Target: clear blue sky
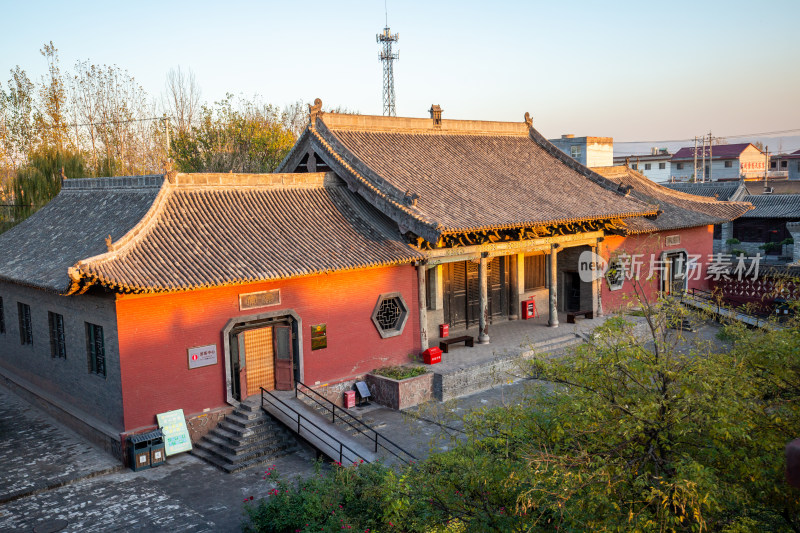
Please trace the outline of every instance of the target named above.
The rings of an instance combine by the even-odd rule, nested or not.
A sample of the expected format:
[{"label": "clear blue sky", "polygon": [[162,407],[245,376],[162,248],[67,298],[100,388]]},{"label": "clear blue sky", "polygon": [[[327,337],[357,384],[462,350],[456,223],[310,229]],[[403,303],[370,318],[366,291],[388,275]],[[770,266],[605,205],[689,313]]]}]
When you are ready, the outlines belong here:
[{"label": "clear blue sky", "polygon": [[[445,118],[520,121],[528,110],[541,133],[551,137],[562,134],[612,136],[619,141],[687,138],[710,131],[722,135],[800,128],[800,44],[797,27],[800,22],[800,0],[731,1],[613,2],[468,1],[452,2],[388,0],[390,29],[399,33],[400,60],[395,67],[398,116],[424,116],[432,103],[442,104]],[[218,100],[228,92],[260,95],[265,101],[280,105],[320,97],[328,107],[344,106],[368,114],[380,114],[382,73],[375,36],[384,26],[384,0],[281,2],[200,1],[186,2],[22,2],[5,0],[2,10],[4,21],[0,39],[0,81],[5,85],[9,69],[19,63],[33,79],[42,75],[46,65],[38,50],[52,39],[59,50],[63,69],[69,69],[79,59],[118,65],[133,74],[152,97],[160,95],[168,69],[179,66],[194,70],[206,101]]]}]

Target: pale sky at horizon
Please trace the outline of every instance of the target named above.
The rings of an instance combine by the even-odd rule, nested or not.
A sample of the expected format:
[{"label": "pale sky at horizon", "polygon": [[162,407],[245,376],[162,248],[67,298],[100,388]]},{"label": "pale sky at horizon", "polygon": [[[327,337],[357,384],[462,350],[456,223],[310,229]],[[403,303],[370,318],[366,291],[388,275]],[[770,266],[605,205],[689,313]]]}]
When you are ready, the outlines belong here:
[{"label": "pale sky at horizon", "polygon": [[[786,136],[800,136],[800,43],[796,26],[800,16],[800,0],[705,2],[675,1],[658,5],[654,2],[429,2],[388,0],[389,26],[400,35],[400,60],[395,65],[398,116],[426,116],[431,103],[441,104],[446,119],[521,121],[528,110],[536,128],[551,139],[563,133],[614,137],[615,142],[692,138],[712,130],[716,136],[798,129]],[[4,30],[0,35],[0,82],[5,89],[10,69],[18,64],[37,80],[47,67],[38,50],[51,39],[59,50],[63,70],[70,70],[77,60],[117,65],[130,72],[153,98],[161,94],[168,69],[179,66],[194,71],[206,101],[220,100],[228,92],[260,96],[264,101],[282,106],[299,99],[321,98],[327,107],[341,106],[367,114],[382,113],[382,70],[375,36],[384,26],[383,0],[332,2],[144,2],[116,4],[105,2],[3,2]]]}]

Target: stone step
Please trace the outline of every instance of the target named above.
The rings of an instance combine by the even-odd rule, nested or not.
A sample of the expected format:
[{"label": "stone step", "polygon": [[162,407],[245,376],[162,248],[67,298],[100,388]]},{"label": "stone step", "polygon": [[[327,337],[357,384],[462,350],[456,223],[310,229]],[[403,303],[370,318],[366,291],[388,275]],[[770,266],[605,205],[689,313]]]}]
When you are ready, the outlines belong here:
[{"label": "stone step", "polygon": [[270,463],[279,458],[290,454],[295,453],[299,450],[299,446],[292,447],[280,450],[272,454],[268,454],[243,461],[234,464],[219,461],[218,457],[201,449],[194,448],[191,453],[218,468],[228,473],[235,473],[256,466]]},{"label": "stone step", "polygon": [[206,445],[212,445],[234,455],[241,455],[259,447],[283,444],[287,442],[288,436],[279,434],[273,434],[245,442],[238,442],[232,441],[221,435],[217,432],[207,434],[201,441]]},{"label": "stone step", "polygon": [[293,444],[296,445],[295,441],[282,440],[265,443],[260,443],[256,445],[245,447],[241,449],[228,447],[221,444],[217,441],[210,439],[206,436],[195,444],[196,447],[205,451],[217,457],[226,463],[233,464],[244,462],[252,458],[276,452],[286,448]]},{"label": "stone step", "polygon": [[298,441],[283,425],[261,409],[260,405],[254,406],[242,403],[216,427],[194,445],[192,453],[227,472],[234,472],[273,460],[299,449]]}]

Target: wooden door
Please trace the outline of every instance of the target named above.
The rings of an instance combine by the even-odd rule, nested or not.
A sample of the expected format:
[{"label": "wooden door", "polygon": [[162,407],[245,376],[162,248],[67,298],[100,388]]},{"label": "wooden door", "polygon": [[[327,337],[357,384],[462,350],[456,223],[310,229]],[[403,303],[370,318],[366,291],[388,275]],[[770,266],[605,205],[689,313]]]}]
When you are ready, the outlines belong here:
[{"label": "wooden door", "polygon": [[246,364],[246,395],[260,394],[260,389],[273,390],[275,386],[275,372],[273,360],[273,328],[269,326],[245,330],[241,336],[244,338],[244,349]]},{"label": "wooden door", "polygon": [[287,325],[277,325],[273,327],[274,331],[273,338],[273,349],[275,356],[275,388],[278,390],[292,390],[294,386],[292,347],[292,335],[291,326]]},{"label": "wooden door", "polygon": [[445,321],[454,329],[466,326],[467,318],[466,262],[457,262],[455,263],[447,263],[443,265],[444,297],[444,313]]},{"label": "wooden door", "polygon": [[507,261],[507,257],[494,257],[489,264],[488,277],[488,290],[490,313],[490,318],[500,318],[508,316],[508,297],[509,287]]},{"label": "wooden door", "polygon": [[467,328],[479,324],[480,318],[480,294],[479,271],[479,264],[473,261],[465,261],[466,271],[466,283],[467,305]]}]

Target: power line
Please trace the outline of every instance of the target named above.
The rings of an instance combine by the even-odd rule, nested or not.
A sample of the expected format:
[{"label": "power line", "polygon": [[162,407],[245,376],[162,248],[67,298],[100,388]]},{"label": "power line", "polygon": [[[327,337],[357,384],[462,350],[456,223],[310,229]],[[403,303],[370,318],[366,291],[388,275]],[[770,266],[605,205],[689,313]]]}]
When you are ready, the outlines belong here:
[{"label": "power line", "polygon": [[118,124],[151,121],[159,121],[174,117],[168,116],[163,116],[157,117],[135,119],[120,120],[112,121],[96,122],[77,124],[72,124],[56,125],[52,124],[43,126],[47,128],[54,128],[58,127],[65,128],[69,128],[87,126],[97,126],[111,124]]},{"label": "power line", "polygon": [[[800,128],[795,129],[781,130],[766,132],[761,132],[732,135],[720,135],[715,137],[722,138],[732,138],[751,137],[777,135],[796,132],[800,133]],[[660,140],[628,141],[615,141],[615,144],[642,144],[644,143],[651,144],[681,142],[693,141],[695,138],[684,138],[682,139]]]}]

